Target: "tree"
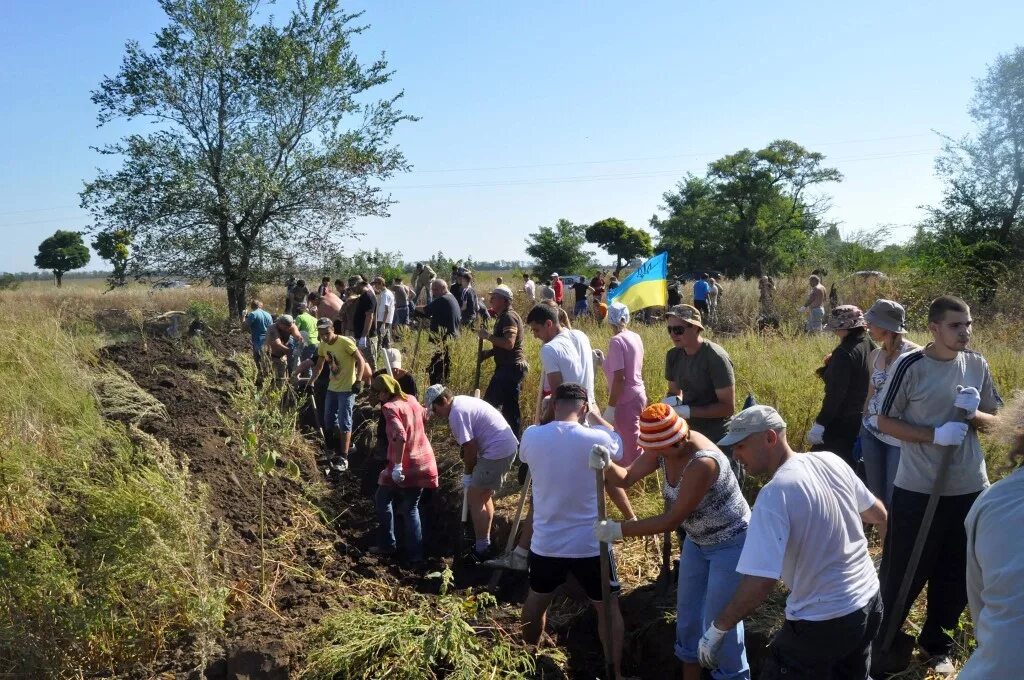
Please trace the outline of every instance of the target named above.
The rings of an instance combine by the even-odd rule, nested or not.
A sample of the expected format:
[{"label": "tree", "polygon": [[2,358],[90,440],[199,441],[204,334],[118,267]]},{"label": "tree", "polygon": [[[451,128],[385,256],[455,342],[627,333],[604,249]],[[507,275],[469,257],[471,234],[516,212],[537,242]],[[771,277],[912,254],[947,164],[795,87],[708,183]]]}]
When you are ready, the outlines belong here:
[{"label": "tree", "polygon": [[42,269],[48,269],[52,271],[57,287],[61,287],[63,276],[66,272],[86,266],[90,259],[90,253],[83,241],[81,232],[58,230],[39,245],[39,251],[35,257],[35,267]]},{"label": "tree", "polygon": [[376,102],[369,99],[371,91],[389,82],[392,75],[383,57],[364,67],[357,59],[350,40],[366,28],[351,25],[358,15],[343,14],[337,0],[301,1],[286,22],[254,23],[260,0],[159,0],[170,22],[158,34],[151,52],[129,41],[118,75],[105,78],[92,96],[101,126],[115,119],[156,123],[152,132],[130,134],[100,152],[124,157],[122,166],[115,172],[102,171],[81,193],[82,205],[95,215],[97,231],[125,229],[132,235],[131,269],[223,280],[230,310],[238,316],[244,311],[249,283],[270,281],[282,275],[284,263],[301,251],[340,252],[342,238],[352,235],[351,220],[358,215],[386,216],[392,200],[372,183],[409,169],[402,153],[388,142],[397,123],[415,119],[396,108],[402,93]]},{"label": "tree", "polygon": [[625,264],[634,258],[651,256],[653,250],[650,236],[646,231],[629,227],[622,220],[615,218],[606,218],[588,227],[585,232],[586,241],[597,245],[616,257],[615,277],[618,277]]},{"label": "tree", "polygon": [[565,219],[559,219],[554,227],[539,227],[538,231],[529,235],[526,240],[527,246],[526,251],[536,262],[534,273],[540,280],[547,280],[552,273],[574,274],[587,267],[594,253],[583,250],[587,241],[584,227],[573,223]]},{"label": "tree", "polygon": [[99,256],[112,264],[113,270],[108,279],[110,289],[125,285],[130,253],[131,235],[126,229],[109,229],[98,233],[92,242],[92,246]]},{"label": "tree", "polygon": [[1018,47],[1012,54],[999,56],[982,80],[978,81],[969,113],[978,127],[977,134],[956,140],[947,138],[936,164],[937,174],[947,182],[941,206],[931,208],[933,227],[941,236],[955,237],[965,245],[991,241],[1002,247],[1008,258],[1018,259],[1024,252],[1024,147],[1024,48]]},{"label": "tree", "polygon": [[745,149],[710,163],[705,177],[689,175],[671,192],[664,194],[666,218],[652,217],[651,225],[660,235],[659,250],[668,249],[674,267],[684,266],[687,270],[719,268],[728,274],[749,276],[784,271],[792,267],[810,235],[825,225],[822,218],[829,206],[828,197],[811,195],[811,190],[819,184],[841,181],[842,175],[835,169],[823,167],[824,156],[788,140],[777,140],[757,152]]}]

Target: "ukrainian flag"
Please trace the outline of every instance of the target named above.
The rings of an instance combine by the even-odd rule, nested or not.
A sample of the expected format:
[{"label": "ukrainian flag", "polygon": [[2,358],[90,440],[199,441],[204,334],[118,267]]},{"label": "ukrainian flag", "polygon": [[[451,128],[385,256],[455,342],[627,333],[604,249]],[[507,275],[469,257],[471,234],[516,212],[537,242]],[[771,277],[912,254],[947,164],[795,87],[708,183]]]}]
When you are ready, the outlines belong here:
[{"label": "ukrainian flag", "polygon": [[617,301],[625,305],[632,311],[650,307],[667,305],[667,274],[668,252],[663,252],[647,260],[617,286],[608,292],[608,302]]}]

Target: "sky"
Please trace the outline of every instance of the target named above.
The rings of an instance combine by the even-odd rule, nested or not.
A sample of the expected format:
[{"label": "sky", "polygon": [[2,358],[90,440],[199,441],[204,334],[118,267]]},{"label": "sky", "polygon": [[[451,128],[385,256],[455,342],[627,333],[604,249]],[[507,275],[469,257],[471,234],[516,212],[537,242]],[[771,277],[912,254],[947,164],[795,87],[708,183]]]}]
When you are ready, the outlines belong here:
[{"label": "sky", "polygon": [[[1015,49],[1024,17],[1024,3],[1008,0],[875,2],[667,0],[663,2],[501,2],[365,0],[346,4],[371,28],[354,39],[357,52],[366,62],[384,52],[396,75],[379,96],[404,91],[403,108],[422,119],[399,127],[394,137],[414,169],[384,183],[396,202],[388,218],[360,218],[350,247],[399,251],[408,262],[438,252],[480,260],[525,259],[526,235],[563,217],[580,224],[614,216],[644,228],[667,192],[688,172],[702,175],[710,161],[743,148],[758,148],[784,137],[827,155],[826,163],[843,172],[843,182],[825,187],[834,200],[829,216],[845,234],[893,224],[892,241],[906,240],[926,205],[940,201],[942,187],[932,168],[944,134],[958,137],[974,129],[967,112],[974,85],[997,55]],[[78,193],[100,166],[111,167],[92,147],[114,141],[130,127],[119,122],[98,128],[90,91],[118,68],[126,39],[148,45],[166,19],[155,0],[6,0],[0,12],[0,271],[31,271],[38,242],[58,229],[81,229],[91,222],[78,205]],[[294,4],[283,0],[271,10],[283,16]]]}]

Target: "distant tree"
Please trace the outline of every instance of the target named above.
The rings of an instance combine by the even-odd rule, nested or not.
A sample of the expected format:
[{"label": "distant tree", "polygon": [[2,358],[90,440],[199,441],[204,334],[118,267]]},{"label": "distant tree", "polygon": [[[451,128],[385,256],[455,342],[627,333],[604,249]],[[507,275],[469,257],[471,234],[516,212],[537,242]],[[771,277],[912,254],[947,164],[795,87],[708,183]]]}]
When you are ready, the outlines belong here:
[{"label": "distant tree", "polygon": [[5,273],[0,273],[0,290],[15,290],[19,287],[21,282],[17,276],[11,273],[3,272]]},{"label": "distant tree", "polygon": [[673,269],[720,269],[730,275],[755,275],[785,271],[794,265],[809,236],[824,225],[822,217],[829,206],[828,198],[809,193],[818,185],[842,180],[842,175],[835,169],[823,167],[824,156],[788,140],[777,140],[757,152],[745,149],[712,162],[705,177],[689,175],[673,191],[664,195],[666,218],[652,217],[651,225],[660,235],[658,250],[668,249]]},{"label": "distant tree", "polygon": [[226,287],[229,309],[238,316],[244,311],[249,283],[279,280],[289,256],[314,249],[321,254],[340,248],[341,240],[352,234],[351,220],[358,215],[386,216],[391,200],[376,183],[408,168],[403,154],[388,142],[397,124],[412,119],[397,108],[398,95],[374,102],[371,95],[393,75],[383,57],[364,67],[353,52],[352,37],[365,29],[351,23],[360,15],[344,14],[337,0],[299,1],[289,17],[254,21],[262,6],[261,0],[159,0],[170,22],[158,34],[151,52],[129,41],[119,73],[104,79],[92,96],[101,125],[117,119],[157,123],[100,150],[125,159],[119,171],[102,171],[81,193],[82,204],[95,215],[97,231],[126,227],[132,235],[131,268],[222,280]]},{"label": "distant tree", "polygon": [[113,270],[108,279],[108,283],[111,289],[125,285],[130,253],[131,233],[124,229],[110,229],[98,233],[92,242],[92,246],[99,256],[112,264]]},{"label": "distant tree", "polygon": [[61,287],[63,276],[66,272],[86,266],[90,259],[90,253],[83,241],[82,236],[79,232],[59,230],[39,244],[39,251],[35,258],[35,267],[42,269],[47,269],[52,271],[57,286]]},{"label": "distant tree", "polygon": [[539,227],[538,231],[529,235],[526,240],[527,246],[526,251],[535,261],[534,274],[544,281],[554,272],[561,274],[576,274],[588,267],[594,253],[584,250],[587,240],[584,226],[575,224],[565,219],[559,219],[554,227]]},{"label": "distant tree", "polygon": [[588,227],[585,232],[586,240],[597,245],[616,258],[615,275],[617,278],[625,265],[634,258],[650,256],[653,251],[650,234],[644,230],[632,228],[620,219],[614,218],[606,218]]},{"label": "distant tree", "polygon": [[955,140],[947,137],[942,152],[936,161],[937,173],[946,183],[941,205],[932,208],[932,226],[941,236],[955,237],[963,244],[993,242],[1002,247],[1006,258],[1019,259],[1024,253],[1024,48],[1018,47],[1010,55],[1000,55],[978,83],[968,112],[978,127],[977,133]]}]

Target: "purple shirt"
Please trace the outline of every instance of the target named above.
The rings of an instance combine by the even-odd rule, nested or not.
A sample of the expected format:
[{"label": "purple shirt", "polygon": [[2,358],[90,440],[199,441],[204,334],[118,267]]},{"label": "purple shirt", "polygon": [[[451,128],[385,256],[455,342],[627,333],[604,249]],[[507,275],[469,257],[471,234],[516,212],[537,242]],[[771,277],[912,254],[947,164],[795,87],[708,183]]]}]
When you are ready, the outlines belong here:
[{"label": "purple shirt", "polygon": [[474,439],[479,447],[479,457],[492,460],[503,459],[516,453],[518,442],[514,434],[502,415],[495,407],[482,399],[468,396],[454,396],[448,419],[452,435],[461,446]]},{"label": "purple shirt", "polygon": [[625,378],[624,389],[645,391],[642,375],[644,352],[642,341],[638,334],[628,329],[624,329],[611,338],[607,355],[602,366],[611,387],[615,377],[615,371],[623,369]]}]

